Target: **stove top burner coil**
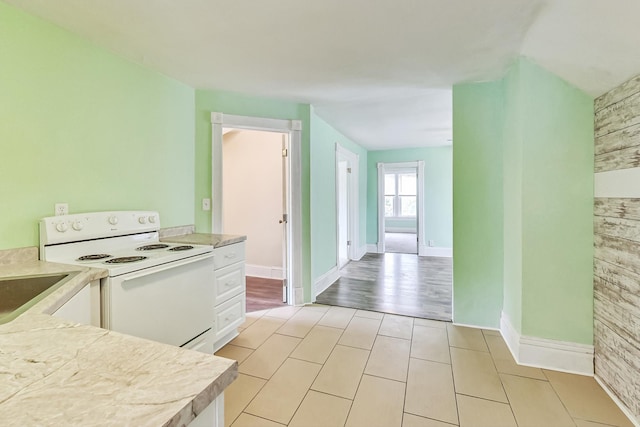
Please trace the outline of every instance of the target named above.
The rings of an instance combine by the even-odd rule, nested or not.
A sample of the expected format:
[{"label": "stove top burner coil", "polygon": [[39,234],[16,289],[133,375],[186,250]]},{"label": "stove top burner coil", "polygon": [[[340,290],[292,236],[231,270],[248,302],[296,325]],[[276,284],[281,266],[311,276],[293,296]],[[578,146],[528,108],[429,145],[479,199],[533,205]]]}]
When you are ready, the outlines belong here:
[{"label": "stove top burner coil", "polygon": [[145,256],[128,256],[126,257],[121,257],[110,259],[106,261],[105,262],[109,264],[117,264],[130,263],[140,261],[148,258]]},{"label": "stove top burner coil", "polygon": [[190,245],[180,245],[182,246],[177,246],[169,249],[169,251],[183,251],[193,249],[194,247]]},{"label": "stove top burner coil", "polygon": [[169,247],[169,245],[165,244],[149,244],[151,245],[147,245],[136,248],[137,251],[144,251],[151,250],[164,249]]},{"label": "stove top burner coil", "polygon": [[78,261],[99,260],[111,257],[111,255],[107,254],[92,254],[88,255],[85,255],[78,258],[77,261]]}]

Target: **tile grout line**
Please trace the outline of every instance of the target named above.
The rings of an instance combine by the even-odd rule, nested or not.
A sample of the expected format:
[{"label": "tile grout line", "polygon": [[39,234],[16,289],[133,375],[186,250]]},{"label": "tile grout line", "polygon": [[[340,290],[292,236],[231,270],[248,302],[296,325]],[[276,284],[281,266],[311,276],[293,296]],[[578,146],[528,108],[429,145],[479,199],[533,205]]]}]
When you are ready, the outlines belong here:
[{"label": "tile grout line", "polygon": [[[481,329],[481,333],[486,346],[489,350],[490,357],[495,370],[506,398],[509,409],[512,415],[517,427],[519,424],[512,406],[502,378],[495,362],[494,356],[488,343],[487,342],[485,333]],[[500,402],[503,403],[505,402]]]},{"label": "tile grout line", "polygon": [[[345,425],[346,425],[354,405],[362,380],[362,379],[365,374],[366,367],[368,363],[375,344],[375,338],[371,350],[368,350],[368,354],[367,359],[364,365],[363,370],[360,376],[360,379],[353,398],[352,403],[347,414],[345,421]],[[382,324],[382,320],[381,319],[376,332],[376,337],[377,339],[378,332]],[[352,320],[356,317],[354,313]],[[347,328],[345,328],[345,333],[346,331]],[[347,326],[349,326],[351,322]]]},{"label": "tile grout line", "polygon": [[459,406],[457,398],[457,394],[455,379],[455,375],[453,367],[453,360],[451,352],[451,343],[449,337],[449,327],[448,324],[445,331],[446,333],[447,342],[449,354],[449,359],[451,362],[450,367],[453,386],[454,395],[454,399],[456,407],[456,413],[459,426],[461,422],[460,419],[460,413]]},{"label": "tile grout line", "polygon": [[[276,369],[272,375],[268,378],[253,397],[244,407],[240,414],[245,413],[246,408],[252,403],[262,390],[269,382],[278,370],[283,366],[287,359],[289,359],[291,355],[304,339],[304,338],[301,339],[297,337],[292,337],[282,334],[278,334],[276,330],[269,335],[252,353],[252,355],[256,351],[269,340],[269,338],[273,337],[274,335],[278,335],[291,338],[297,338],[301,340],[287,355],[283,361]],[[264,380],[264,378],[258,377],[251,375],[243,373],[243,375],[246,375]],[[280,327],[284,326],[291,318],[286,320]],[[250,355],[242,362],[244,363],[251,355]],[[250,415],[257,416],[257,415],[246,413]],[[278,423],[277,421],[269,420],[270,421]],[[267,419],[267,418],[260,417],[260,418]],[[307,363],[313,363],[312,361]],[[239,416],[235,418],[237,419],[240,415],[237,415]],[[240,367],[240,363],[238,366]]]},{"label": "tile grout line", "polygon": [[[547,380],[551,388],[558,399],[569,416],[574,423],[575,425],[575,418],[571,413],[566,405],[564,401],[558,393],[556,389],[553,384],[553,382],[549,380],[549,378],[546,374],[544,369],[541,369],[543,374]],[[596,422],[598,421],[595,421],[588,420],[586,421]]]}]

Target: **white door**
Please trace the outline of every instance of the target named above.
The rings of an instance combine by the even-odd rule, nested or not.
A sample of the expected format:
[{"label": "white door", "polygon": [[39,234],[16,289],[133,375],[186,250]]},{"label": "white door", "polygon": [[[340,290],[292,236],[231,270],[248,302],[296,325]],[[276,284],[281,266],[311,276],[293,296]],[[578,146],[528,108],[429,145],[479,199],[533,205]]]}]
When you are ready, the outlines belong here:
[{"label": "white door", "polygon": [[338,160],[337,187],[338,195],[337,199],[338,211],[337,217],[338,221],[338,267],[341,268],[348,263],[349,259],[349,189],[350,185],[349,180],[350,172],[349,162],[345,160]]}]

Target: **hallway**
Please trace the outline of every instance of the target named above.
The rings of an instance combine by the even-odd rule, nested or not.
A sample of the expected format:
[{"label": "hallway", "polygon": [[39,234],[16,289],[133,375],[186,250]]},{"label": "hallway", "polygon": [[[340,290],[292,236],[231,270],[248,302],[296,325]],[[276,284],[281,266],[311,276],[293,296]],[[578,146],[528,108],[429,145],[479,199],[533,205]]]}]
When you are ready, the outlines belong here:
[{"label": "hallway", "polygon": [[383,254],[367,253],[361,260],[348,263],[341,271],[341,277],[327,289],[316,297],[317,303],[423,318],[447,321],[452,321],[452,259],[441,257],[419,257],[414,254],[389,253]]}]

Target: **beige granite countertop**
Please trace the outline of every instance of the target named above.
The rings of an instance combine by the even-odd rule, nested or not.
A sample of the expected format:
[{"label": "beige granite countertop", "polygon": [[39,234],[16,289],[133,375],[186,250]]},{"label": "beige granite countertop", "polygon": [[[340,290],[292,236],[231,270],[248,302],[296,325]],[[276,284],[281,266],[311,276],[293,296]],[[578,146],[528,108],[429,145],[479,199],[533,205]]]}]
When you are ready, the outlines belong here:
[{"label": "beige granite countertop", "polygon": [[213,246],[215,248],[241,242],[246,240],[246,236],[235,235],[200,233],[192,233],[188,234],[161,238],[161,241],[175,243],[196,244]]},{"label": "beige granite countertop", "polygon": [[61,272],[77,272],[69,281],[17,318],[0,326],[0,426],[96,426],[100,425],[171,426],[186,425],[223,391],[237,376],[237,362],[231,360],[133,337],[91,326],[76,324],[49,315],[91,281],[106,276],[107,271],[40,261],[24,261],[0,265],[0,277],[10,277]]}]

